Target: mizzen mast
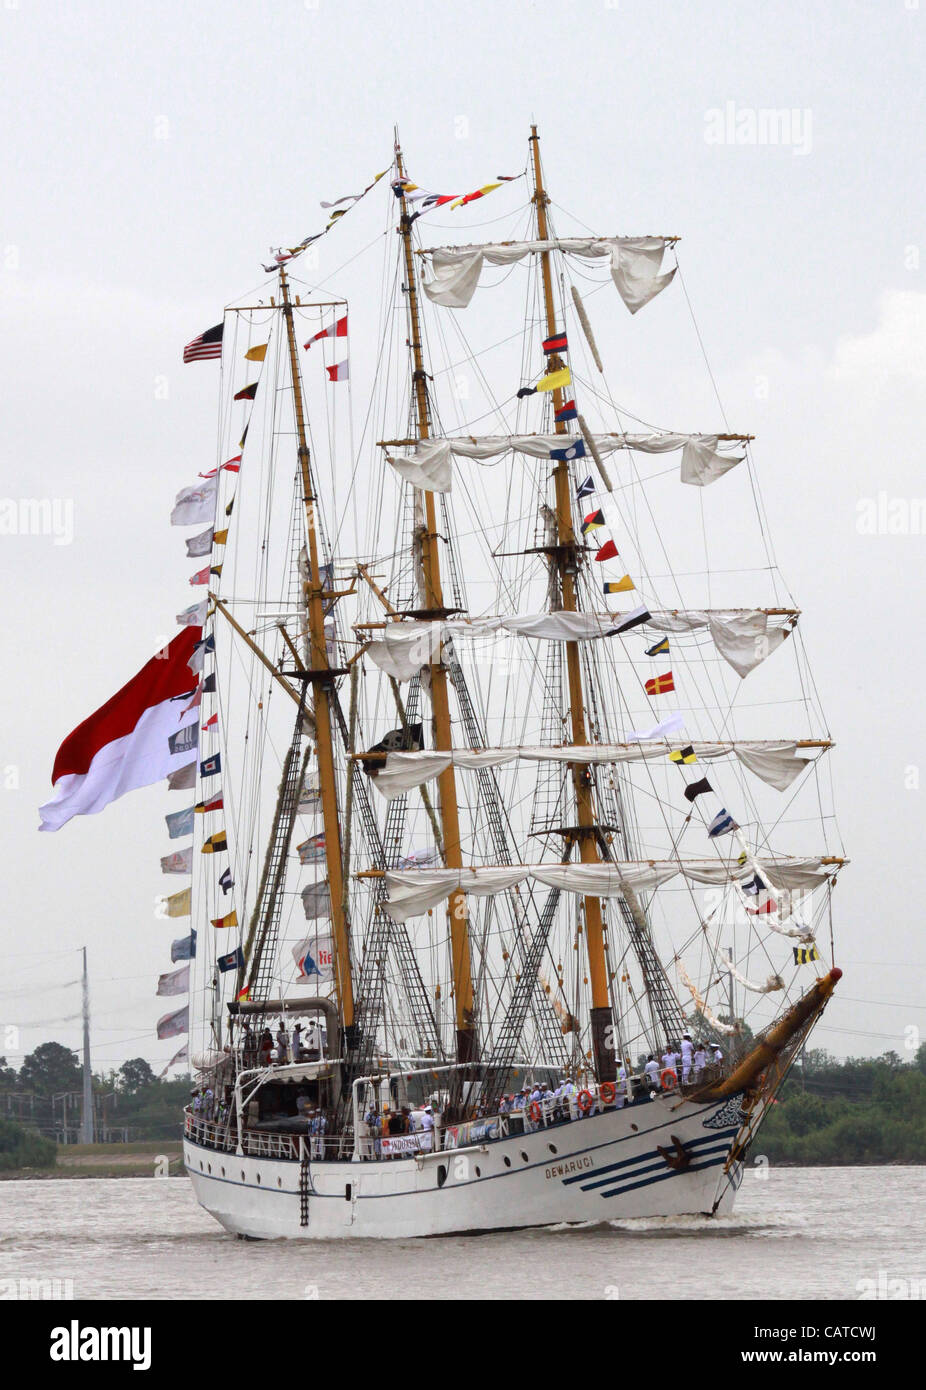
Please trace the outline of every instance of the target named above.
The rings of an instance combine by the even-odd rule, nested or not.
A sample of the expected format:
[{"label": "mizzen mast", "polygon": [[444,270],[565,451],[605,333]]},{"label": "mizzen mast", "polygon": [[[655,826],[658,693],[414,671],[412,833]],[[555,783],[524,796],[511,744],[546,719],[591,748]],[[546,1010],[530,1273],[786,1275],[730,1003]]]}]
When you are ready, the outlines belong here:
[{"label": "mizzen mast", "polygon": [[[456,1032],[456,1055],[459,1062],[472,1061],[477,1051],[470,943],[466,895],[458,889],[449,899],[449,915]],[[422,349],[417,282],[407,201],[402,191],[399,230],[404,249],[406,289],[413,370],[412,377],[419,439],[430,437],[427,388]],[[423,523],[419,531],[426,609],[415,616],[439,623],[448,611],[444,608],[434,494],[427,490],[423,492]],[[463,868],[455,771],[451,764],[438,779],[440,811],[445,862],[448,868]],[[452,742],[447,672],[437,643],[430,664],[431,694],[435,750],[450,751]],[[396,139],[396,168],[399,181],[406,179],[402,154]]]},{"label": "mizzen mast", "polygon": [[[593,897],[584,898],[584,922],[591,997],[590,1018],[594,1064],[598,1081],[613,1080],[616,1075],[615,1045],[611,1040],[612,1015],[601,901]],[[557,565],[562,608],[568,612],[577,610],[575,584],[578,562],[571,503],[569,462],[560,460],[554,469],[556,538],[550,563]],[[571,765],[578,823],[573,832],[583,863],[601,863],[592,790],[584,764]],[[588,745],[585,715],[585,700],[578,642],[566,641],[565,648],[573,745]],[[537,128],[534,124],[531,133],[537,236],[542,241],[548,240],[547,207],[549,200],[543,185]],[[552,338],[557,330],[549,250],[540,253],[547,336]],[[549,356],[547,371],[554,372],[565,365],[557,353]],[[553,391],[554,412],[558,412],[565,402],[562,389]],[[565,422],[557,421],[554,428],[557,434],[568,433]]]},{"label": "mizzen mast", "polygon": [[300,471],[302,478],[309,566],[309,576],[305,584],[309,624],[311,666],[308,671],[295,673],[312,684],[319,783],[321,796],[335,954],[335,977],[342,1023],[349,1040],[354,1024],[355,1007],[350,959],[350,928],[344,906],[342,855],[329,695],[334,675],[328,661],[324,622],[323,584],[320,570],[315,512],[316,500],[307,440],[304,404],[298,358],[293,313],[286,270],[279,270],[283,312],[288,342]]}]

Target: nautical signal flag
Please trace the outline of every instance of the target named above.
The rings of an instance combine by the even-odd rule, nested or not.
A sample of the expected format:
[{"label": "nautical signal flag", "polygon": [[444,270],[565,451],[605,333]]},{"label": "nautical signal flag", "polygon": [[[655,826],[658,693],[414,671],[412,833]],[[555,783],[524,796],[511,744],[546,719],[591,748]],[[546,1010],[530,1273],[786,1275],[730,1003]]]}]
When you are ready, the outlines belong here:
[{"label": "nautical signal flag", "polygon": [[819,960],[819,953],[815,944],[811,944],[806,946],[797,946],[793,947],[793,953],[795,965],[809,964],[815,961]]},{"label": "nautical signal flag", "polygon": [[240,1002],[249,1001],[250,999],[250,986],[246,986],[236,994],[236,1000]]},{"label": "nautical signal flag", "polygon": [[338,319],[334,325],[317,333],[304,344],[304,349],[307,349],[314,343],[320,340],[331,337],[346,337],[348,332],[347,322],[347,314]]},{"label": "nautical signal flag", "polygon": [[265,343],[251,348],[244,354],[246,361],[264,362],[267,350],[269,344]]},{"label": "nautical signal flag", "polygon": [[577,409],[574,400],[568,400],[560,409],[555,411],[555,423],[563,423],[577,419]]},{"label": "nautical signal flag", "polygon": [[203,777],[214,775],[221,771],[221,756],[219,752],[207,758],[200,763],[200,775]]},{"label": "nautical signal flag", "polygon": [[200,334],[184,347],[183,354],[183,362],[187,363],[202,360],[221,358],[224,322],[211,328]]},{"label": "nautical signal flag", "polygon": [[[234,496],[228,503],[225,508],[225,513],[226,517],[230,517],[232,513],[234,505]],[[244,439],[242,439],[241,443],[243,447]]]},{"label": "nautical signal flag", "polygon": [[326,367],[326,371],[331,382],[345,381],[349,379],[349,363],[346,359],[344,362]]},{"label": "nautical signal flag", "polygon": [[756,873],[753,878],[741,885],[742,891],[747,894],[755,896],[760,892],[766,890],[767,886],[760,877]]},{"label": "nautical signal flag", "polygon": [[586,497],[593,494],[595,490],[595,486],[591,475],[587,475],[585,479],[577,485],[576,492],[576,500],[581,501]]},{"label": "nautical signal flag", "polygon": [[226,895],[234,885],[234,881],[232,877],[230,869],[226,867],[219,879],[219,885]]},{"label": "nautical signal flag", "polygon": [[201,852],[205,854],[227,851],[227,842],[226,833],[223,829],[205,840],[201,848]]},{"label": "nautical signal flag", "polygon": [[222,956],[218,957],[217,962],[220,972],[226,972],[244,968],[244,958],[242,949],[239,945],[234,951]]},{"label": "nautical signal flag", "polygon": [[740,827],[723,807],[712,820],[707,828],[709,837],[713,838],[730,833]]},{"label": "nautical signal flag", "polygon": [[218,715],[216,711],[201,727],[203,731],[217,725]]},{"label": "nautical signal flag", "polygon": [[688,784],[685,788],[684,793],[685,799],[691,803],[700,795],[713,790],[707,778],[703,778],[695,782]]},{"label": "nautical signal flag", "polygon": [[691,745],[671,751],[669,755],[670,760],[677,763],[688,764],[692,764],[697,762],[697,758]]},{"label": "nautical signal flag", "polygon": [[582,522],[581,531],[583,535],[601,527],[606,524],[603,511],[599,509],[588,514]]},{"label": "nautical signal flag", "polygon": [[571,370],[567,367],[548,374],[541,378],[536,384],[535,391],[540,392],[545,392],[563,389],[571,384]]},{"label": "nautical signal flag", "polygon": [[646,650],[645,655],[651,657],[668,653],[670,649],[669,643],[669,639],[665,637]]},{"label": "nautical signal flag", "polygon": [[200,570],[190,577],[189,582],[191,586],[204,585],[209,582],[210,567],[207,566]]},{"label": "nautical signal flag", "polygon": [[545,353],[559,352],[568,350],[567,334],[564,332],[552,336],[544,340],[542,344],[542,348]]},{"label": "nautical signal flag", "polygon": [[246,386],[237,392],[232,399],[235,401],[243,401],[247,400],[254,401],[258,387],[258,383],[254,382]]},{"label": "nautical signal flag", "polygon": [[615,625],[607,630],[606,636],[619,635],[650,620],[651,614],[644,605],[619,618]]},{"label": "nautical signal flag", "polygon": [[586,456],[585,444],[583,439],[579,438],[573,441],[570,445],[561,449],[551,449],[550,454],[551,459],[557,461],[570,461],[575,459],[582,458]]},{"label": "nautical signal flag", "polygon": [[769,915],[777,912],[777,903],[769,896],[764,902],[753,908],[746,906],[746,911],[751,915]]},{"label": "nautical signal flag", "polygon": [[232,912],[223,917],[216,919],[210,919],[213,926],[219,928],[238,927],[237,913],[234,909]]},{"label": "nautical signal flag", "polygon": [[222,809],[224,805],[223,795],[221,792],[212,798],[196,804],[193,809],[197,813],[206,813]]},{"label": "nautical signal flag", "polygon": [[617,557],[619,552],[613,539],[609,539],[600,549],[595,556],[595,561],[600,562]]},{"label": "nautical signal flag", "polygon": [[647,694],[651,696],[661,694],[670,693],[675,690],[673,673],[670,671],[650,679],[645,682],[645,690]]},{"label": "nautical signal flag", "polygon": [[603,592],[606,594],[611,594],[631,591],[635,589],[635,585],[630,576],[626,575],[617,581],[605,581],[603,585]]},{"label": "nautical signal flag", "polygon": [[213,545],[225,545],[227,541],[228,529],[226,529],[214,532],[213,539]]},{"label": "nautical signal flag", "polygon": [[216,677],[214,672],[206,676],[202,683],[201,689],[203,693],[215,693],[216,689]]}]

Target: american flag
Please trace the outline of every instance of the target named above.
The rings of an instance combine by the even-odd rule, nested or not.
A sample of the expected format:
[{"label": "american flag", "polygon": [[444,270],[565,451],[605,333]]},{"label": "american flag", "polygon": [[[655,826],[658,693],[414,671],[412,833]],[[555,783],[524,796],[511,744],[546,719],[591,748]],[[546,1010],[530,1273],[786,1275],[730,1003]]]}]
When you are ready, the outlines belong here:
[{"label": "american flag", "polygon": [[201,360],[220,358],[222,353],[222,343],[224,324],[220,323],[200,334],[184,347],[183,356],[183,362],[188,363]]}]

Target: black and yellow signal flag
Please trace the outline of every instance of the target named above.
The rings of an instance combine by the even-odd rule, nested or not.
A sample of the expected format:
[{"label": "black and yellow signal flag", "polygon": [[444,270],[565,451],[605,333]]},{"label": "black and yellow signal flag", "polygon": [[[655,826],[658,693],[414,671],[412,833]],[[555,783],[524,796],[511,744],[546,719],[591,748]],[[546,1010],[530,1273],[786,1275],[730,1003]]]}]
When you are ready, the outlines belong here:
[{"label": "black and yellow signal flag", "polygon": [[807,946],[797,946],[793,947],[794,964],[798,965],[809,964],[815,961],[819,960],[819,954],[815,943]]},{"label": "black and yellow signal flag", "polygon": [[692,764],[698,761],[691,744],[680,749],[672,750],[669,755],[671,761],[678,763]]}]

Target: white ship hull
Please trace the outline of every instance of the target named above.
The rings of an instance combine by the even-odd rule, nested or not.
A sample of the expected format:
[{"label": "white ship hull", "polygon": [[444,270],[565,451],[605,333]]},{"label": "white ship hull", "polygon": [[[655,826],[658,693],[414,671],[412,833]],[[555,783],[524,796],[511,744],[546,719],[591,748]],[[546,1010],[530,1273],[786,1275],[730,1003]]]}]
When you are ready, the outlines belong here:
[{"label": "white ship hull", "polygon": [[[681,1102],[677,1095],[650,1100],[464,1149],[439,1151],[414,1157],[371,1161],[324,1160],[297,1160],[238,1155],[184,1139],[184,1158],[198,1201],[227,1231],[244,1237],[321,1239],[413,1237],[631,1218],[730,1211],[741,1172],[737,1164],[729,1174],[723,1169],[741,1122],[738,1101],[702,1103]],[[682,1145],[684,1168],[674,1168],[656,1146],[677,1157],[676,1139]]]}]

